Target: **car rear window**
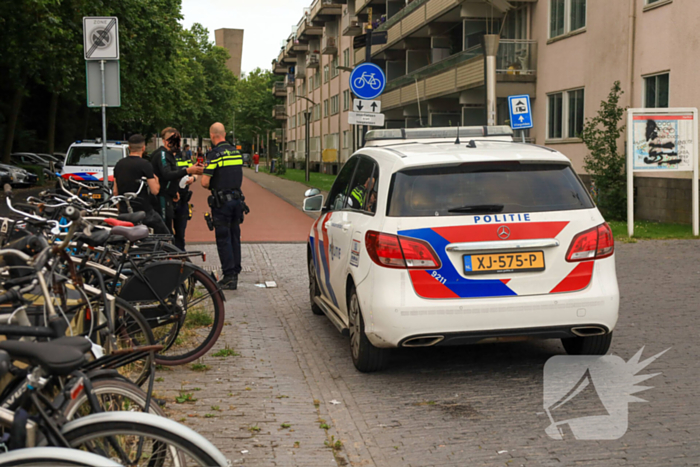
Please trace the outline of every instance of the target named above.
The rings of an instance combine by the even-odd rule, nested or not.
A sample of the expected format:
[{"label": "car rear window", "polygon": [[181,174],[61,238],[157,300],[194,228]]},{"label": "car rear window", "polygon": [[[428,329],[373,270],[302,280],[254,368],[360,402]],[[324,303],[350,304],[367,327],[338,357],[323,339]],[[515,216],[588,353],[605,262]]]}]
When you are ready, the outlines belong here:
[{"label": "car rear window", "polygon": [[[449,166],[403,170],[393,175],[387,211],[389,217],[412,217],[458,215],[470,215],[488,212],[495,213],[518,213],[588,209],[594,207],[593,202],[575,173],[568,164],[507,162],[503,163],[472,163],[455,166]],[[464,212],[449,212],[463,207],[469,207]]]},{"label": "car rear window", "polygon": [[[66,165],[75,166],[103,166],[102,151],[102,147],[72,147],[69,152]],[[124,157],[124,151],[120,148],[109,148],[108,146],[107,151],[108,166],[112,167],[116,165],[116,163]]]}]

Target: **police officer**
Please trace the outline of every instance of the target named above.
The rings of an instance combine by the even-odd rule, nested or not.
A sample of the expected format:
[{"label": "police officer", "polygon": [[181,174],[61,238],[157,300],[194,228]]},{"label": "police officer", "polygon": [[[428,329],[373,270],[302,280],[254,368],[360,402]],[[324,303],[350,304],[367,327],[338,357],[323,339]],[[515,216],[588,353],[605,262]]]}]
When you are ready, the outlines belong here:
[{"label": "police officer", "polygon": [[[179,199],[174,202],[173,233],[175,246],[184,251],[185,249],[185,233],[188,221],[191,217],[190,206],[189,202],[192,196],[189,186],[190,182],[188,179],[188,183],[184,188],[178,187],[178,193]],[[189,146],[185,146],[185,148],[182,152],[176,153],[176,161],[178,169],[186,169],[192,166],[191,152],[188,156],[188,150]]]},{"label": "police officer", "polygon": [[236,291],[241,264],[240,223],[242,219],[245,199],[241,191],[242,175],[242,155],[225,140],[225,129],[223,124],[216,122],[210,128],[210,138],[214,146],[206,155],[205,167],[201,182],[203,187],[212,190],[209,202],[212,212],[217,248],[224,275],[219,283],[222,288]]},{"label": "police officer", "polygon": [[[195,181],[191,175],[202,174],[203,166],[194,165],[189,167],[178,167],[177,159],[179,155],[180,135],[176,128],[168,127],[160,133],[164,144],[152,154],[151,161],[155,174],[160,180],[161,188],[157,200],[157,209],[171,233],[173,234],[174,204],[179,201],[179,183],[184,176],[190,175],[187,185]],[[184,248],[184,230],[182,239],[175,238],[175,244],[180,248]]]}]

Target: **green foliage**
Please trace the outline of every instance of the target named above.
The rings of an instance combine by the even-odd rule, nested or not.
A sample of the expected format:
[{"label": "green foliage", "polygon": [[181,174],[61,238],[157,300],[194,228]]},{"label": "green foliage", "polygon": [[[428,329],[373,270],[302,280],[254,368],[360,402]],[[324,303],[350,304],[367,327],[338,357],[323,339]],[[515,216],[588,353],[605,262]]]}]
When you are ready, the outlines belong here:
[{"label": "green foliage", "polygon": [[628,242],[635,239],[654,240],[685,239],[694,239],[692,231],[692,226],[688,224],[676,224],[660,223],[651,221],[637,220],[634,223],[634,236],[631,240],[627,233],[627,221],[610,221],[609,224],[612,230],[614,238],[616,242]]},{"label": "green foliage", "polygon": [[193,393],[189,393],[181,392],[180,393],[175,399],[176,403],[180,404],[187,403],[192,403],[197,401],[198,400],[194,397]]},{"label": "green foliage", "polygon": [[191,365],[191,369],[194,371],[207,371],[210,369],[208,365],[201,363],[194,363]]},{"label": "green foliage", "polygon": [[214,357],[224,357],[235,356],[239,356],[238,352],[237,354],[232,348],[231,350],[227,344],[225,348],[218,351],[213,354]]},{"label": "green foliage", "polygon": [[279,103],[271,91],[274,82],[279,81],[281,77],[273,75],[271,71],[257,68],[238,81],[235,90],[235,133],[238,140],[249,145],[255,143],[258,134],[262,143],[266,139],[267,131],[272,131],[277,125],[275,120],[272,116],[273,107]]},{"label": "green foliage", "polygon": [[581,136],[589,151],[584,160],[584,166],[595,184],[598,194],[597,204],[602,213],[609,219],[614,220],[624,219],[626,215],[626,179],[624,171],[625,163],[625,155],[618,153],[618,143],[625,126],[620,124],[626,110],[618,105],[622,92],[619,80],[613,86],[606,100],[601,102],[601,106],[595,117],[586,120]]}]

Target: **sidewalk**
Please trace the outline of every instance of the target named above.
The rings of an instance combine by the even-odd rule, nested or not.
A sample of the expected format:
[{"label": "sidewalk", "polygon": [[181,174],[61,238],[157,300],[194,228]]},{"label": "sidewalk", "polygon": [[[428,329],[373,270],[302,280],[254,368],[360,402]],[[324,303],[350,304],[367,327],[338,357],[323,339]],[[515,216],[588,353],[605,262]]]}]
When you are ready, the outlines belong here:
[{"label": "sidewalk", "polygon": [[[303,200],[303,185],[299,188],[300,184],[265,174],[258,174],[258,179],[263,181],[267,186],[265,187],[248,178],[252,171],[246,169],[242,187],[250,211],[241,227],[241,238],[242,242],[260,243],[265,242],[286,243],[291,242],[306,242],[315,217],[309,217],[301,211],[301,201],[297,204],[290,204],[285,195],[293,197],[296,191],[301,191],[301,200]],[[207,202],[210,191],[203,189],[198,181],[193,187],[193,196],[191,202],[194,206],[193,211],[193,217],[189,223],[186,233],[186,243],[211,243],[216,242],[214,232],[209,230],[204,220],[204,213],[210,211]],[[265,188],[275,186],[275,190]],[[282,196],[276,196],[275,192]]]},{"label": "sidewalk", "polygon": [[[255,182],[301,210],[303,205],[304,195],[305,191],[309,189],[309,187],[300,183],[265,173],[261,172],[257,173],[252,169],[244,168],[244,176]],[[318,216],[318,213],[306,213],[315,220]],[[328,192],[321,192],[327,198]]]}]

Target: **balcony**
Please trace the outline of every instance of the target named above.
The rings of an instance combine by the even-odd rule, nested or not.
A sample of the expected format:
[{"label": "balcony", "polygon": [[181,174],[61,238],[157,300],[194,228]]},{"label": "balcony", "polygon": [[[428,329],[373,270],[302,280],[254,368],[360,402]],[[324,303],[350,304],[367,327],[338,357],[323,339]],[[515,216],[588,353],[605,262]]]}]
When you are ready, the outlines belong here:
[{"label": "balcony", "polygon": [[299,79],[304,79],[306,76],[306,65],[305,67],[306,60],[304,54],[297,56],[297,63],[295,67],[295,77]]},{"label": "balcony", "polygon": [[356,36],[362,33],[362,28],[358,18],[356,15],[350,15],[347,9],[344,9],[342,18],[341,19],[341,30],[343,36]]},{"label": "balcony", "polygon": [[272,92],[275,97],[279,97],[286,98],[287,94],[286,86],[284,81],[277,81],[273,83],[273,85]]},{"label": "balcony", "polygon": [[284,105],[275,105],[273,108],[272,113],[272,117],[279,120],[285,120],[287,117],[286,111]]},{"label": "balcony", "polygon": [[284,83],[285,87],[290,88],[294,88],[295,84],[295,77],[293,74],[289,73],[285,76]]},{"label": "balcony", "polygon": [[496,67],[498,74],[513,76],[531,76],[536,75],[537,61],[537,43],[533,40],[523,40],[501,39],[498,50]]},{"label": "balcony", "polygon": [[272,68],[273,74],[277,74],[279,75],[286,74],[288,71],[288,67],[285,65],[279,62],[276,59],[272,61]]},{"label": "balcony", "polygon": [[287,40],[284,51],[285,58],[293,57],[295,54],[293,50],[294,41],[294,37],[291,37]]},{"label": "balcony", "polygon": [[312,24],[309,19],[308,14],[305,14],[300,21],[297,28],[296,33],[296,37],[301,40],[307,40],[314,36],[318,36],[322,35],[323,31],[323,27],[321,26]]},{"label": "balcony", "polygon": [[306,67],[311,69],[315,69],[319,68],[320,62],[320,55],[317,53],[310,53],[306,55]]},{"label": "balcony", "polygon": [[298,53],[303,53],[307,51],[308,51],[308,43],[299,41],[298,39],[294,39],[292,47],[292,51]]},{"label": "balcony", "polygon": [[275,141],[280,142],[284,141],[284,132],[282,128],[278,128],[272,133],[272,137],[273,137]]},{"label": "balcony", "polygon": [[311,7],[309,18],[312,22],[322,23],[328,21],[333,21],[335,16],[340,16],[342,13],[342,5],[337,3],[333,3],[332,0],[315,0]]},{"label": "balcony", "polygon": [[329,36],[323,35],[321,43],[321,53],[327,55],[333,55],[337,54],[338,50],[337,43],[337,38],[333,36]]}]

